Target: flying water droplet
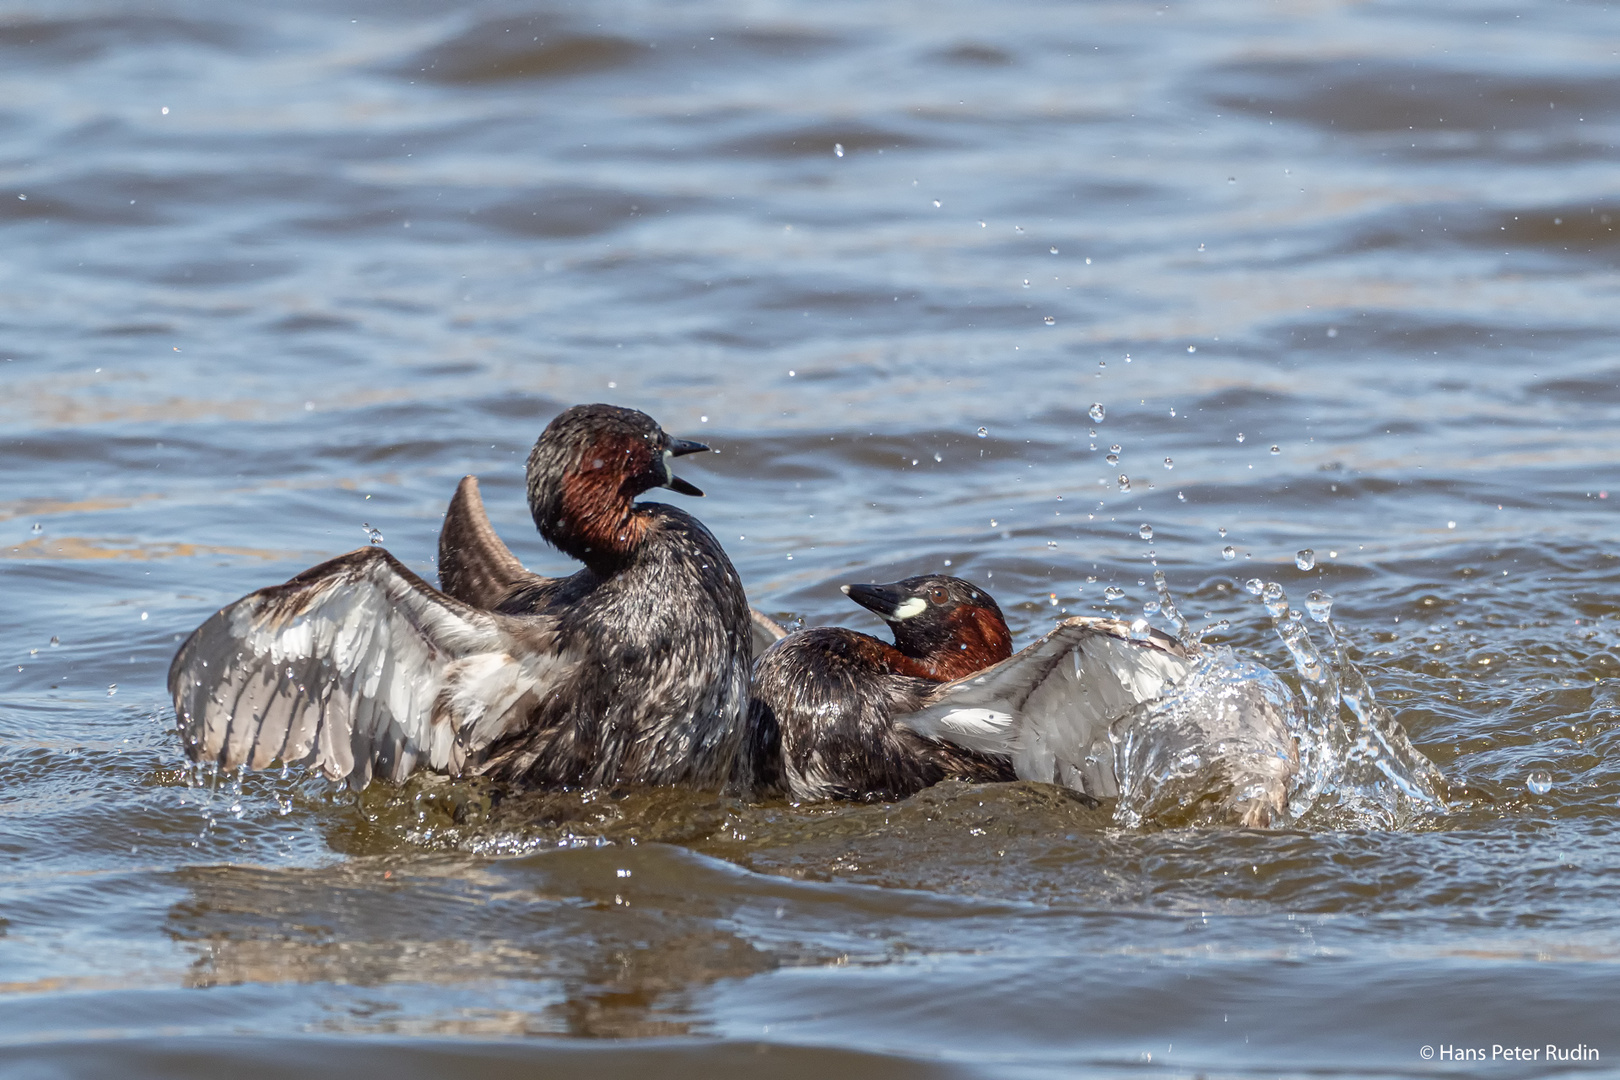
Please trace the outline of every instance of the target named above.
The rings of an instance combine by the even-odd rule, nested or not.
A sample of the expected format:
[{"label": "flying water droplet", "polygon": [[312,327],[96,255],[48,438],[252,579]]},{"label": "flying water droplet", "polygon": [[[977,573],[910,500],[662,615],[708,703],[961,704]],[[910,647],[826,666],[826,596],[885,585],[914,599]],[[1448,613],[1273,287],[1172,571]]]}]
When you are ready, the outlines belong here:
[{"label": "flying water droplet", "polygon": [[369,544],[374,546],[382,543],[384,538],[382,533],[368,523],[362,522],[362,528],[367,534]]},{"label": "flying water droplet", "polygon": [[1331,616],[1333,597],[1320,590],[1315,590],[1308,595],[1306,601],[1306,608],[1312,619],[1319,623],[1327,623]]},{"label": "flying water droplet", "polygon": [[1239,443],[1243,443],[1245,441],[1245,437],[1244,433],[1239,432],[1236,437],[1236,441]]},{"label": "flying water droplet", "polygon": [[845,153],[843,145],[840,143],[835,143],[834,150],[835,156],[839,158],[843,157]]},{"label": "flying water droplet", "polygon": [[1264,582],[1258,578],[1250,578],[1244,582],[1244,587],[1245,591],[1254,596],[1260,596],[1264,588]]},{"label": "flying water droplet", "polygon": [[989,434],[986,427],[981,426],[976,433],[978,438],[986,438]]},{"label": "flying water droplet", "polygon": [[1120,444],[1114,444],[1110,446],[1110,452],[1114,454],[1118,454],[1121,452],[1122,448]]},{"label": "flying water droplet", "polygon": [[1130,480],[1126,474],[1120,474],[1117,479],[1118,489],[1122,493],[1131,491]]},{"label": "flying water droplet", "polygon": [[1306,548],[1297,552],[1295,558],[1295,566],[1302,571],[1309,571],[1313,569],[1315,565],[1315,553],[1313,549]]},{"label": "flying water droplet", "polygon": [[117,684],[110,684],[108,688],[107,695],[109,697],[115,696],[117,691]]},{"label": "flying water droplet", "polygon": [[1166,457],[1164,460],[1164,467],[1168,470],[1172,470],[1174,467],[1173,458]]},{"label": "flying water droplet", "polygon": [[1229,545],[1222,548],[1221,555],[1224,561],[1233,561],[1237,554],[1236,550],[1233,546]]},{"label": "flying water droplet", "polygon": [[1133,640],[1141,641],[1151,638],[1151,626],[1145,618],[1139,618],[1130,622],[1129,631],[1129,637]]},{"label": "flying water droplet", "polygon": [[1124,597],[1124,592],[1121,588],[1114,586],[1107,586],[1104,591],[1104,598],[1108,601],[1116,601]]},{"label": "flying water droplet", "polygon": [[1119,457],[1117,453],[1108,453],[1105,458],[1108,464],[1113,465],[1117,465],[1119,461]]},{"label": "flying water droplet", "polygon": [[1266,583],[1261,594],[1262,601],[1271,616],[1277,619],[1284,619],[1289,614],[1289,606],[1284,589],[1276,582]]},{"label": "flying water droplet", "polygon": [[1030,279],[1023,279],[1022,287],[1027,289],[1031,287]]},{"label": "flying water droplet", "polygon": [[1100,403],[1093,403],[1088,411],[1088,414],[1093,422],[1097,423],[1101,423],[1105,420],[1106,411],[1104,405]]},{"label": "flying water droplet", "polygon": [[1059,250],[1056,246],[1052,246],[1049,248],[1050,254],[1055,255],[1059,255]]},{"label": "flying water droplet", "polygon": [[1227,534],[1227,530],[1223,527],[1218,527],[1218,534],[1221,538],[1225,538]]},{"label": "flying water droplet", "polygon": [[1055,325],[1055,317],[1051,316],[1045,316],[1044,319],[1044,323],[1049,326]]},{"label": "flying water droplet", "polygon": [[1144,523],[1139,528],[1138,532],[1141,539],[1146,540],[1152,540],[1154,536],[1154,531],[1149,524]]},{"label": "flying water droplet", "polygon": [[1047,542],[1047,546],[1049,549],[1053,549],[1057,548],[1058,544],[1056,540],[1051,540]]},{"label": "flying water droplet", "polygon": [[1274,443],[1270,448],[1270,453],[1273,455],[1280,455],[1280,446]]},{"label": "flying water droplet", "polygon": [[1545,770],[1536,770],[1529,774],[1526,780],[1526,787],[1533,795],[1544,795],[1551,791],[1554,785],[1550,773]]},{"label": "flying water droplet", "polygon": [[37,522],[32,525],[31,532],[35,534],[42,532],[42,524]]},{"label": "flying water droplet", "polygon": [[940,208],[942,205],[941,201],[936,199],[937,200],[933,200],[933,206],[936,208]]},{"label": "flying water droplet", "polygon": [[1161,609],[1161,605],[1159,601],[1155,600],[1150,600],[1143,603],[1143,611],[1145,615],[1151,615],[1159,613]]},{"label": "flying water droplet", "polygon": [[50,639],[49,642],[50,647],[58,647],[60,644],[60,640],[58,636],[53,635]]}]

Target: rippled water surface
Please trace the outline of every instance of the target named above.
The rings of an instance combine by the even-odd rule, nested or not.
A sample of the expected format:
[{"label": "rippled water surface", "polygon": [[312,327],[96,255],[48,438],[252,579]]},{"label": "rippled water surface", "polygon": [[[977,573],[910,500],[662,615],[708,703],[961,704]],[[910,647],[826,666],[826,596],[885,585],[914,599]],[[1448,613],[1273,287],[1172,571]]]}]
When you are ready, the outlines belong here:
[{"label": "rippled water surface", "polygon": [[[0,1068],[16,1075],[291,1076],[324,1064],[354,1076],[556,1075],[1228,1075],[1613,1072],[1620,1061],[1619,345],[1620,15],[1597,3],[726,3],[152,3],[0,3],[0,849]],[[460,475],[478,473],[496,527],[536,570],[568,571],[527,523],[520,468],[533,437],[561,406],[600,399],[635,406],[718,449],[682,470],[710,495],[692,506],[728,547],[757,606],[785,618],[877,628],[836,586],[949,568],[991,588],[1024,644],[1064,612],[1140,615],[1156,558],[1193,623],[1230,619],[1215,639],[1288,670],[1247,577],[1329,592],[1373,685],[1454,788],[1453,808],[1404,831],[1127,830],[1055,788],[947,784],[895,805],[794,808],[667,792],[529,796],[496,804],[475,784],[374,787],[358,800],[271,773],[210,795],[185,785],[163,678],[178,641],[219,605],[382,533],[389,550],[428,575],[441,514]],[[1422,1047],[1485,1049],[1485,1063],[1422,1058]],[[1598,1060],[1547,1063],[1547,1045],[1597,1048]],[[1494,1045],[1537,1047],[1537,1061],[1492,1064]]]}]

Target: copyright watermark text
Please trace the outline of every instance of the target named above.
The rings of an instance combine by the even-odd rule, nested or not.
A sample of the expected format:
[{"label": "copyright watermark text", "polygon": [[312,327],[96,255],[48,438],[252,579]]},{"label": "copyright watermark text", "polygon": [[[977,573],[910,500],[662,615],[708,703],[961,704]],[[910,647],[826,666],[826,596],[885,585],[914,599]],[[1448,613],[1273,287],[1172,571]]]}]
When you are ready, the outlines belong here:
[{"label": "copyright watermark text", "polygon": [[1596,1047],[1582,1043],[1574,1046],[1561,1047],[1555,1044],[1546,1044],[1539,1046],[1507,1046],[1496,1044],[1486,1047],[1474,1047],[1449,1044],[1425,1045],[1420,1048],[1419,1055],[1422,1059],[1450,1062],[1593,1062],[1601,1060],[1600,1053]]}]

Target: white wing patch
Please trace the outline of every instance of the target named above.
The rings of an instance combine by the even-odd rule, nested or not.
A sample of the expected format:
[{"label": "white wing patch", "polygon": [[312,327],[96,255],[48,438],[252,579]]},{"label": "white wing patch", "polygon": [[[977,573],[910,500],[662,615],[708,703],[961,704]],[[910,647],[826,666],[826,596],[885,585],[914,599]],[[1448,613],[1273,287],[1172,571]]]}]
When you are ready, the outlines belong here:
[{"label": "white wing patch", "polygon": [[554,639],[545,620],[501,616],[471,608],[432,589],[381,549],[369,547],[322,565],[281,586],[253,593],[211,617],[179,651],[168,682],[191,756],[227,767],[263,768],[275,760],[308,766],[360,788],[376,773],[398,781],[421,765],[456,775],[471,756],[521,727],[542,695],[571,667],[551,646]]},{"label": "white wing patch", "polygon": [[985,671],[939,688],[924,708],[897,720],[923,736],[948,741],[972,750],[1009,756],[1019,778],[1060,784],[1097,796],[1118,795],[1108,728],[1113,720],[1140,702],[1156,698],[1190,670],[1190,664],[1157,639],[1141,642],[1129,640],[1124,624],[1102,619],[1072,618],[1009,659]]}]

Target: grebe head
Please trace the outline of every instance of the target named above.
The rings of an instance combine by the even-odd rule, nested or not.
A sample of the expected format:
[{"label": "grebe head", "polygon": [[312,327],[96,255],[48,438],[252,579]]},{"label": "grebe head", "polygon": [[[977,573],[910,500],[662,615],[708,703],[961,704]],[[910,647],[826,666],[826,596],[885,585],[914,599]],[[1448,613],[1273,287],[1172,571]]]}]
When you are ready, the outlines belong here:
[{"label": "grebe head", "polygon": [[1011,656],[1012,637],[998,604],[987,592],[970,582],[952,576],[923,575],[888,584],[854,584],[842,586],[843,593],[889,622],[899,652],[922,662],[943,679],[959,678]]},{"label": "grebe head", "polygon": [[538,529],[551,543],[589,565],[618,560],[639,542],[642,530],[634,518],[634,497],[659,486],[685,495],[702,496],[702,490],[673,474],[672,458],[709,449],[705,444],[670,437],[652,418],[636,410],[603,404],[573,406],[553,419],[536,442],[527,462],[528,502]]}]

